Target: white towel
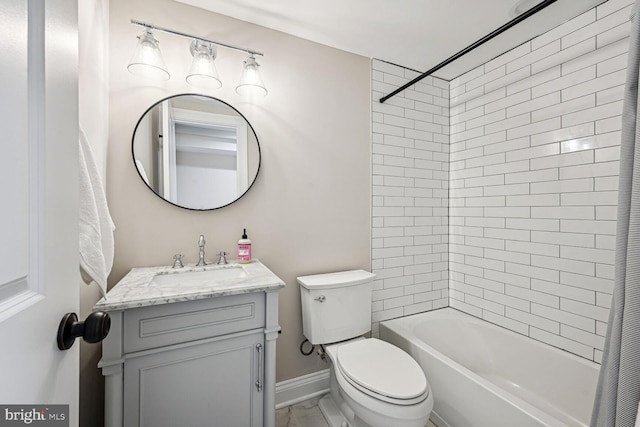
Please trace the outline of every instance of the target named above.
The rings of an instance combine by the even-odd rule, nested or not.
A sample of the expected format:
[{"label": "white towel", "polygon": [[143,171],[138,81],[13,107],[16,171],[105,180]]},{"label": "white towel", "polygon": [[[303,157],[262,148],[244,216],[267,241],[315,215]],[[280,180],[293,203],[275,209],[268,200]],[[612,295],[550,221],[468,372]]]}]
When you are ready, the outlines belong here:
[{"label": "white towel", "polygon": [[79,147],[80,168],[79,173],[79,236],[80,270],[83,281],[88,284],[95,282],[100,288],[102,294],[106,299],[107,278],[113,265],[114,249],[114,240],[113,231],[115,227],[109,213],[106,197],[101,179],[91,148],[83,131],[80,128]]}]

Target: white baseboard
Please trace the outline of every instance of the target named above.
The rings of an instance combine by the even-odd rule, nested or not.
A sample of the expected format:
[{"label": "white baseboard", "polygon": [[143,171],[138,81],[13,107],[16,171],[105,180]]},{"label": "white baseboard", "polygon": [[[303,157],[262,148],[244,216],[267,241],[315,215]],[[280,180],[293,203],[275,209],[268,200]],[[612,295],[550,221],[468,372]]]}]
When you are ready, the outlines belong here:
[{"label": "white baseboard", "polygon": [[275,399],[276,403],[276,409],[289,406],[321,395],[329,392],[329,369],[328,369],[276,383]]},{"label": "white baseboard", "polygon": [[441,418],[438,414],[432,411],[431,415],[430,416],[430,422],[436,426],[437,427],[451,427],[448,423]]}]

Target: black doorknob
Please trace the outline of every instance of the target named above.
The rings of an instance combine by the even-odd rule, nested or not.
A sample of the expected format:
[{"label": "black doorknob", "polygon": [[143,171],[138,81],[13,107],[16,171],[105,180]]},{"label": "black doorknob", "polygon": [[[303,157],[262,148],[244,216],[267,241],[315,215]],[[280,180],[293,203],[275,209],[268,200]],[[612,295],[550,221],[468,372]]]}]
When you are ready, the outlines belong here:
[{"label": "black doorknob", "polygon": [[108,334],[111,322],[109,314],[104,312],[94,312],[89,315],[85,321],[78,321],[78,316],[74,313],[68,313],[64,315],[60,323],[57,336],[57,342],[59,350],[67,350],[71,348],[76,338],[81,337],[88,343],[96,343],[102,341]]}]

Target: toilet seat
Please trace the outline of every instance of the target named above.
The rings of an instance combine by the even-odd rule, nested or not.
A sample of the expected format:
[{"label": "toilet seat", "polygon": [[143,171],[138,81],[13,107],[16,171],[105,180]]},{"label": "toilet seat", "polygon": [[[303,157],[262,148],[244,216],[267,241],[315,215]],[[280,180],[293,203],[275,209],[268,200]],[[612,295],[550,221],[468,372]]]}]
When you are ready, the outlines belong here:
[{"label": "toilet seat", "polygon": [[351,342],[338,346],[335,353],[335,364],[338,369],[337,375],[340,375],[356,389],[374,398],[397,405],[414,405],[421,402],[427,398],[429,388],[424,373],[416,361],[404,351],[386,342],[372,338]]}]

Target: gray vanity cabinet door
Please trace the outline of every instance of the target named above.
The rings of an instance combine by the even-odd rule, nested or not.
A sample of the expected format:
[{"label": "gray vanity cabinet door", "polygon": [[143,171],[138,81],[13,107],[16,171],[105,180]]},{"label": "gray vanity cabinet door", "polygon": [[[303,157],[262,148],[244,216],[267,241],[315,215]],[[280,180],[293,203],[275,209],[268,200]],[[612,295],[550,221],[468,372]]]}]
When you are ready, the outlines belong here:
[{"label": "gray vanity cabinet door", "polygon": [[143,352],[126,360],[124,371],[124,427],[130,427],[258,427],[263,425],[263,392],[255,385],[262,375],[263,359],[264,333],[261,329],[178,346],[172,349],[165,348],[160,352]]}]

